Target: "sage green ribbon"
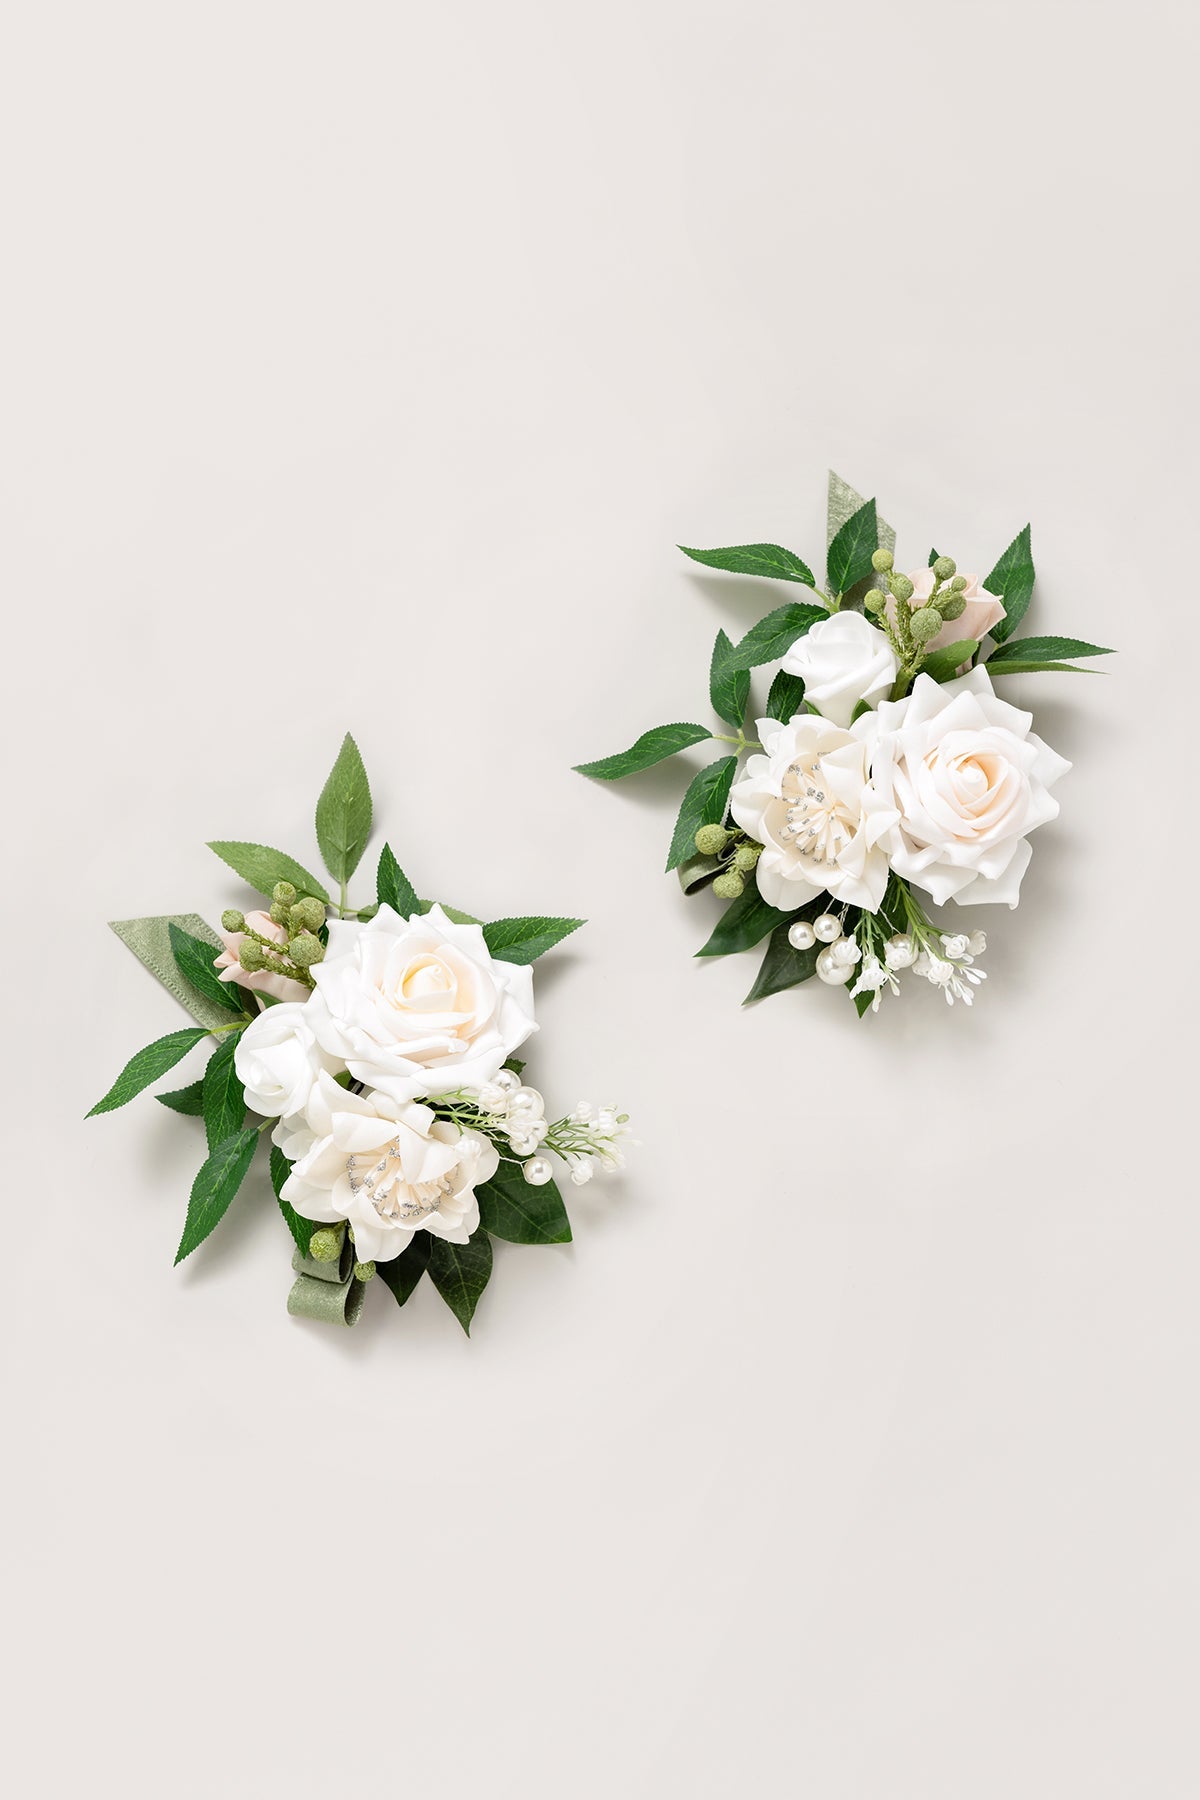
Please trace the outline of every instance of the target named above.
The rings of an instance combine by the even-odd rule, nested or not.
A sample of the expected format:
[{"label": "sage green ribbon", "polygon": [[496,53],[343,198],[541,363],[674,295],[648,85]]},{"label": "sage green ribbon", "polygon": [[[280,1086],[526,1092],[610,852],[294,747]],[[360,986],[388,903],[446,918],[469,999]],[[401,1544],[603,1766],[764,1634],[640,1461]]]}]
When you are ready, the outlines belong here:
[{"label": "sage green ribbon", "polygon": [[323,1263],[305,1255],[297,1248],[293,1254],[292,1265],[297,1277],[288,1297],[287,1307],[291,1315],[351,1327],[357,1322],[363,1307],[367,1284],[354,1277],[354,1253],[347,1237],[343,1239],[341,1257],[334,1263]]},{"label": "sage green ribbon", "polygon": [[223,946],[218,936],[200,916],[194,914],[158,916],[109,923],[110,928],[198,1023],[208,1029],[230,1023],[231,1014],[185,983],[176,965],[170,942],[169,927],[173,923],[220,951]]}]

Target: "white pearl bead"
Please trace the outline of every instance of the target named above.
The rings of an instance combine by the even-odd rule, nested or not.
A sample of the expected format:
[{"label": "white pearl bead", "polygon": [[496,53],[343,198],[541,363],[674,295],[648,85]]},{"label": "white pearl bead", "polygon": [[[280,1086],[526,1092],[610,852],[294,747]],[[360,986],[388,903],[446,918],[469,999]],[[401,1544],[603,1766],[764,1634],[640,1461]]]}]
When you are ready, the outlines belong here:
[{"label": "white pearl bead", "polygon": [[492,1079],[491,1085],[499,1089],[505,1094],[509,1094],[519,1089],[521,1084],[519,1075],[513,1070],[502,1068]]},{"label": "white pearl bead", "polygon": [[850,981],[854,971],[852,964],[840,963],[833,955],[830,946],[819,954],[816,963],[816,973],[823,982],[830,985],[843,985]]},{"label": "white pearl bead", "polygon": [[509,1116],[524,1115],[531,1117],[541,1117],[545,1109],[543,1097],[538,1091],[526,1086],[519,1086],[516,1090],[511,1092],[508,1101]]},{"label": "white pearl bead", "polygon": [[509,1146],[515,1155],[525,1157],[532,1155],[538,1148],[540,1140],[531,1133],[518,1132],[509,1136]]},{"label": "white pearl bead", "polygon": [[789,928],[788,937],[789,944],[796,950],[803,950],[809,948],[816,940],[816,935],[812,924],[806,921],[797,921]]},{"label": "white pearl bead", "polygon": [[911,967],[916,960],[917,950],[913,939],[906,934],[896,934],[889,939],[885,948],[885,964],[889,970],[902,970]]},{"label": "white pearl bead", "polygon": [[553,1173],[552,1165],[547,1158],[540,1156],[533,1156],[523,1164],[523,1173],[525,1181],[532,1185],[544,1185],[552,1179]]},{"label": "white pearl bead", "polygon": [[861,952],[856,940],[852,938],[842,937],[829,946],[830,953],[833,959],[844,966],[852,966],[860,960]]},{"label": "white pearl bead", "polygon": [[839,919],[831,913],[824,913],[817,917],[813,925],[815,937],[826,944],[830,944],[841,936],[841,924]]}]

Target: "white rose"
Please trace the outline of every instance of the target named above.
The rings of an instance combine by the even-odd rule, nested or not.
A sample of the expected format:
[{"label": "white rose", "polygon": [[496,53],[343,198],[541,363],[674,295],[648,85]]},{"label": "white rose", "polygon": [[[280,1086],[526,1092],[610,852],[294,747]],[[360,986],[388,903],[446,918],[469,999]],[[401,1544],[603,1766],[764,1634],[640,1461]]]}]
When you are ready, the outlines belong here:
[{"label": "white rose", "polygon": [[430,1108],[413,1101],[397,1101],[382,1093],[357,1095],[342,1088],[324,1072],[311,1094],[306,1116],[314,1141],[285,1183],[281,1194],[303,1217],[323,1223],[347,1219],[353,1227],[357,1260],[388,1261],[401,1254],[419,1229],[457,1244],[466,1243],[481,1221],[474,1189],[494,1175],[500,1158],[494,1145],[479,1133],[436,1118]]},{"label": "white rose", "polygon": [[1060,807],[1047,791],[1071,766],[1030,731],[1032,716],[998,698],[984,669],[980,668],[942,685],[920,674],[910,696],[860,720],[871,740],[871,784],[865,799],[868,837],[883,850],[896,873],[929,893],[935,903],[1018,903],[1020,883],[1031,856],[1027,833],[1057,816]]},{"label": "white rose", "polygon": [[785,725],[773,720],[759,720],[758,729],[765,754],[751,756],[729,799],[732,813],[738,825],[765,846],[755,869],[759,889],[767,904],[790,911],[827,891],[843,901],[876,912],[882,900],[889,876],[886,855],[871,846],[863,829],[863,799],[868,779],[866,738],[857,725],[850,732],[814,714],[799,714]]},{"label": "white rose", "polygon": [[320,1045],[359,1081],[401,1099],[479,1087],[496,1075],[508,1056],[534,1031],[532,970],[492,958],[479,925],[454,924],[439,907],[406,921],[386,904],[369,923],[331,921],[326,958],[312,970],[317,989],[305,1010]]},{"label": "white rose", "polygon": [[261,1012],[241,1034],[234,1055],[235,1073],[245,1089],[248,1107],[265,1118],[299,1114],[305,1109],[319,1070],[333,1066],[318,1046],[309,1015],[311,1002],[278,1004]]},{"label": "white rose", "polygon": [[846,610],[817,621],[788,651],[781,665],[786,672],[804,679],[806,701],[837,726],[849,726],[854,709],[860,700],[872,705],[890,691],[898,672],[897,658],[885,635],[861,613]]}]

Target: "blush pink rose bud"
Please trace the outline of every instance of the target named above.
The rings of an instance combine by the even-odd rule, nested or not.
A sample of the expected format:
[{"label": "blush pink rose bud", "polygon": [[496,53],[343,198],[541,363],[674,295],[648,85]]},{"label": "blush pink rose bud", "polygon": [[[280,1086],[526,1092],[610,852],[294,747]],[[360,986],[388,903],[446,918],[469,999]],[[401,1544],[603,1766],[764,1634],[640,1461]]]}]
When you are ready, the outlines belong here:
[{"label": "blush pink rose bud", "polygon": [[[962,612],[944,622],[937,634],[924,645],[927,652],[960,640],[971,639],[979,641],[1005,616],[1001,601],[981,588],[977,575],[966,575],[964,586],[957,591],[964,603]],[[911,605],[918,610],[929,603],[935,583],[934,570],[928,568],[912,572],[908,578],[912,585]],[[894,599],[889,601],[887,610],[889,619],[894,620],[896,604]]]}]

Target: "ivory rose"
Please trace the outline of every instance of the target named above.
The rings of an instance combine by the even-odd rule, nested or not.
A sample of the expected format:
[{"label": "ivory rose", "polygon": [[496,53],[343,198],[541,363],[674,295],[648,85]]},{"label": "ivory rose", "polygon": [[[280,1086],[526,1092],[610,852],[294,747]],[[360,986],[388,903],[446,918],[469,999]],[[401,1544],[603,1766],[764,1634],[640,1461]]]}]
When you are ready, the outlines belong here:
[{"label": "ivory rose", "polygon": [[499,1151],[482,1134],[436,1118],[431,1109],[414,1101],[398,1101],[380,1092],[360,1096],[345,1090],[324,1071],[313,1089],[305,1114],[311,1142],[283,1186],[282,1195],[304,1218],[326,1223],[347,1219],[353,1228],[355,1256],[360,1261],[391,1261],[407,1247],[418,1229],[456,1244],[465,1244],[481,1222],[475,1188],[496,1173]]},{"label": "ivory rose", "polygon": [[321,1048],[358,1081],[402,1100],[481,1085],[496,1075],[508,1056],[535,1030],[532,969],[493,958],[479,925],[454,923],[438,906],[406,920],[385,904],[369,923],[331,921],[326,958],[313,969],[316,988],[304,1012]]},{"label": "ivory rose", "polygon": [[[310,990],[302,983],[266,969],[250,972],[243,969],[239,961],[239,952],[245,933],[228,933],[223,930],[219,933],[226,948],[214,962],[221,981],[238,985],[248,990],[265,993],[285,1002],[305,1002]],[[287,931],[270,919],[270,915],[262,910],[246,914],[246,924],[261,936],[285,948],[288,941]]]},{"label": "ivory rose", "polygon": [[816,715],[800,713],[787,724],[765,718],[757,723],[764,754],[750,757],[741,780],[732,789],[729,806],[738,825],[764,846],[755,871],[762,898],[780,910],[791,910],[826,892],[874,913],[882,901],[888,878],[887,857],[872,846],[863,830],[863,800],[868,778],[865,736],[857,726],[847,731]]},{"label": "ivory rose", "polygon": [[335,1067],[321,1051],[312,1028],[308,1005],[286,1003],[264,1009],[241,1034],[234,1055],[235,1072],[245,1088],[247,1105],[262,1117],[287,1117],[304,1112],[321,1068]]},{"label": "ivory rose", "polygon": [[[966,606],[964,612],[953,621],[944,621],[940,629],[926,647],[931,650],[971,638],[978,642],[1006,615],[1001,601],[981,587],[977,575],[965,575],[966,585],[960,592]],[[932,567],[909,572],[908,578],[913,584],[912,606],[915,610],[930,599],[935,583]],[[886,608],[889,619],[894,619],[897,601],[889,595]]]},{"label": "ivory rose", "polygon": [[782,661],[783,670],[804,680],[806,702],[835,725],[848,728],[857,703],[864,700],[870,706],[890,691],[898,671],[897,658],[885,635],[861,613],[846,610],[817,621],[789,650]]},{"label": "ivory rose", "polygon": [[1030,731],[1033,716],[998,698],[984,669],[978,668],[941,686],[922,673],[906,700],[885,703],[858,722],[870,743],[871,781],[864,798],[867,840],[885,854],[895,872],[925,891],[937,902],[1018,904],[1020,884],[1031,855],[1028,833],[1058,815],[1059,806],[1048,790],[1071,766]]}]

